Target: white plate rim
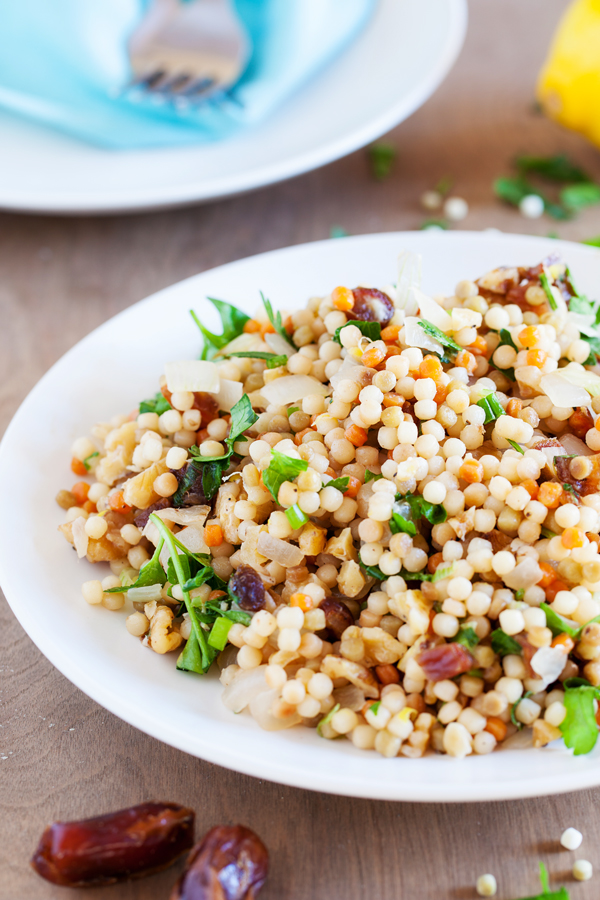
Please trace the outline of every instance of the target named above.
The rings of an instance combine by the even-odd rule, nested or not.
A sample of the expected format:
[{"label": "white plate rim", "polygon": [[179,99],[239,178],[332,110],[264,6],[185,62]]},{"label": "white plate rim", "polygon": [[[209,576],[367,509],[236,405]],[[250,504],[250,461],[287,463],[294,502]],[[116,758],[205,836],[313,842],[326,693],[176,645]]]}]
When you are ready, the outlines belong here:
[{"label": "white plate rim", "polygon": [[[451,760],[452,771],[460,777],[440,795],[439,785],[434,792],[416,778],[414,782],[372,784],[368,779],[363,783],[342,778],[333,785],[330,780],[331,774],[312,769],[307,782],[307,773],[281,759],[256,760],[246,758],[239,748],[224,747],[202,737],[192,736],[172,722],[166,734],[164,724],[129,701],[125,695],[117,696],[104,689],[84,668],[73,664],[64,647],[54,646],[39,626],[32,606],[23,600],[18,567],[18,545],[14,546],[12,555],[4,550],[10,528],[5,516],[0,519],[0,579],[10,606],[27,633],[45,656],[70,680],[103,707],[148,734],[194,756],[240,772],[291,786],[332,793],[375,799],[427,802],[467,802],[526,798],[589,788],[600,784],[600,768],[598,754],[594,753],[595,768],[583,767],[586,757],[575,759],[560,750],[569,764],[559,778],[515,778],[499,790],[492,781],[483,788],[478,784],[476,796],[468,782],[470,766],[485,758],[472,757],[462,761]],[[319,241],[265,253],[216,268],[162,290],[124,311],[101,325],[69,351],[45,374],[23,402],[8,428],[0,446],[0,490],[7,477],[5,466],[12,442],[27,415],[28,408],[60,368],[68,365],[70,357],[80,348],[133,309],[161,301],[173,290],[208,274],[214,276],[225,270],[258,261],[268,266],[275,257],[298,255],[325,250],[334,242]],[[399,247],[404,239],[435,242],[484,241],[490,236],[477,232],[456,232],[442,235],[426,234],[422,232],[402,232],[360,236],[344,239],[348,247],[375,244],[381,240],[392,241]],[[537,253],[555,249],[567,253],[575,247],[590,258],[595,257],[595,265],[600,266],[600,254],[596,249],[532,236],[494,235],[495,240],[510,242],[515,240],[538,248]],[[554,751],[514,751],[534,754]],[[269,734],[262,732],[268,746]]]},{"label": "white plate rim", "polygon": [[150,211],[207,202],[221,197],[237,195],[292,178],[328,164],[365,146],[407,118],[423,104],[441,83],[455,62],[464,41],[468,16],[467,0],[447,0],[450,11],[450,24],[444,49],[421,82],[380,115],[341,135],[338,139],[295,156],[241,173],[230,173],[214,178],[210,184],[201,181],[185,185],[144,188],[117,195],[81,192],[75,201],[72,196],[67,198],[60,192],[46,194],[35,199],[3,187],[0,192],[0,209],[34,213],[68,215],[127,213],[145,210]]}]

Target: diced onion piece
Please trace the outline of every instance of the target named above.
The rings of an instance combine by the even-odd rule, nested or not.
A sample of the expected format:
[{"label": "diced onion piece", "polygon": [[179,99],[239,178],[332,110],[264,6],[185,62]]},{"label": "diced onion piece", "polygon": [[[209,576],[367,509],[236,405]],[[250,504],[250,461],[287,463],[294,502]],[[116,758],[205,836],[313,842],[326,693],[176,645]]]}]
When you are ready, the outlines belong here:
[{"label": "diced onion piece", "polygon": [[544,375],[541,379],[541,387],[548,397],[554,406],[565,408],[572,407],[576,407],[589,404],[590,400],[588,391],[582,386],[575,384],[571,381],[563,374],[567,369],[563,369]]},{"label": "diced onion piece", "polygon": [[[197,554],[210,554],[210,550],[204,541],[204,528],[195,526],[189,526],[182,529],[176,536],[177,540],[192,553]],[[159,560],[164,569],[166,570],[170,554],[168,545],[164,544]]]},{"label": "diced onion piece", "polygon": [[502,577],[506,586],[514,590],[526,589],[538,583],[541,579],[543,574],[537,562],[530,557],[526,557],[511,571]]},{"label": "diced onion piece", "polygon": [[261,692],[250,701],[249,710],[252,716],[262,729],[269,731],[277,731],[286,729],[301,723],[301,718],[298,713],[293,712],[288,716],[281,718],[277,718],[271,714],[271,709],[275,701],[279,699],[280,690],[275,689],[264,692]]},{"label": "diced onion piece", "polygon": [[138,587],[133,587],[127,590],[127,598],[133,602],[147,602],[158,601],[161,599],[162,591],[162,586],[158,583],[153,585]]},{"label": "diced onion piece", "polygon": [[582,333],[594,337],[599,337],[599,332],[595,325],[594,318],[592,315],[577,313],[569,311],[567,315],[568,322],[574,325]]},{"label": "diced onion piece", "polygon": [[567,653],[562,645],[554,647],[545,647],[538,649],[531,659],[530,663],[533,670],[542,678],[545,683],[545,687],[557,680],[562,672],[567,660]]},{"label": "diced onion piece", "polygon": [[364,367],[356,358],[351,355],[347,355],[337,372],[331,377],[330,382],[331,386],[335,389],[342,380],[350,380],[360,385],[361,389],[371,383],[373,377],[376,373],[375,369]]},{"label": "diced onion piece", "polygon": [[531,748],[533,747],[533,732],[531,727],[525,727],[515,733],[501,743],[498,748],[500,751],[509,750],[521,750]]},{"label": "diced onion piece", "polygon": [[569,363],[566,367],[560,370],[562,376],[572,384],[585,388],[591,396],[600,396],[600,375],[595,371],[591,371],[576,363]]},{"label": "diced onion piece", "polygon": [[348,708],[356,712],[360,711],[364,705],[366,697],[363,691],[353,684],[348,684],[335,690],[333,694],[333,698],[341,707]]},{"label": "diced onion piece", "polygon": [[266,532],[261,532],[258,538],[257,547],[258,552],[267,558],[287,568],[298,566],[304,561],[304,555],[300,549],[296,546],[280,539],[275,538]]},{"label": "diced onion piece", "polygon": [[192,392],[201,391],[215,394],[219,392],[220,382],[218,368],[215,363],[202,360],[186,360],[186,361],[166,363],[164,368],[169,392]]},{"label": "diced onion piece", "polygon": [[198,527],[203,525],[210,511],[210,507],[206,505],[196,505],[181,509],[169,508],[156,511],[155,514],[164,521],[170,521],[183,526],[194,525]]},{"label": "diced onion piece", "polygon": [[292,345],[278,333],[266,333],[264,339],[271,351],[278,355],[284,355],[289,356],[295,352],[295,351]]},{"label": "diced onion piece", "polygon": [[405,337],[403,342],[410,347],[420,347],[418,348],[429,350],[438,354],[443,355],[443,347],[439,342],[427,334],[420,325],[417,317],[410,316],[405,319],[404,328]]},{"label": "diced onion piece", "polygon": [[222,378],[220,380],[220,388],[215,397],[220,410],[229,412],[232,408],[241,398],[243,394],[243,387],[242,383]]},{"label": "diced onion piece", "polygon": [[280,406],[292,403],[308,395],[314,394],[327,395],[330,389],[312,376],[296,374],[278,378],[260,388],[261,393],[268,403]]},{"label": "diced onion piece", "polygon": [[560,442],[565,451],[566,455],[587,456],[594,455],[595,451],[591,449],[579,438],[575,434],[566,433],[561,435]]},{"label": "diced onion piece", "polygon": [[223,348],[217,352],[216,356],[226,356],[231,353],[250,351],[258,351],[265,350],[262,339],[258,333],[246,333],[244,332],[235,338]]},{"label": "diced onion piece", "polygon": [[452,318],[435,300],[424,293],[419,289],[415,289],[414,292],[419,304],[419,313],[420,317],[436,326],[441,330],[445,332],[451,331],[452,323]]},{"label": "diced onion piece", "polygon": [[85,557],[87,553],[89,538],[85,530],[85,518],[81,516],[72,521],[72,532],[74,545],[79,558]]},{"label": "diced onion piece", "polygon": [[266,665],[262,665],[253,669],[241,669],[236,674],[230,684],[226,686],[221,695],[222,700],[225,706],[234,713],[241,713],[255,697],[264,692],[271,692],[265,678]]},{"label": "diced onion piece", "polygon": [[405,311],[406,315],[415,315],[419,307],[419,302],[413,289],[419,288],[421,281],[422,256],[411,251],[402,251],[398,257],[398,280],[396,294],[396,306]]}]

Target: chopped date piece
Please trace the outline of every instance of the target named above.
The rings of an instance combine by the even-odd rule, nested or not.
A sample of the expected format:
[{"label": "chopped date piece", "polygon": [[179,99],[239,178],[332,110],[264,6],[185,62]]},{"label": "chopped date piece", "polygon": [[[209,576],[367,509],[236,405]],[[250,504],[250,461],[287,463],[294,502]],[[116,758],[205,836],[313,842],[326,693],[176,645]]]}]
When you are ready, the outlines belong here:
[{"label": "chopped date piece", "polygon": [[569,424],[573,433],[583,441],[589,429],[594,427],[594,420],[586,407],[578,407],[569,418]]},{"label": "chopped date piece", "polygon": [[435,682],[451,678],[468,671],[475,666],[474,658],[462,644],[456,643],[448,643],[421,651],[415,659],[423,669],[427,678]]},{"label": "chopped date piece", "polygon": [[251,612],[256,612],[265,607],[265,589],[262,580],[256,571],[250,565],[240,565],[230,580],[229,585],[230,592],[236,596],[241,609]]},{"label": "chopped date piece", "polygon": [[43,833],[31,864],[37,873],[54,884],[72,887],[85,887],[105,885],[118,881],[145,876],[166,868],[193,845],[195,811],[173,803],[146,802],[140,805],[104,815],[78,821],[53,823]]},{"label": "chopped date piece", "polygon": [[242,825],[232,826],[218,826],[210,830],[193,849],[186,864],[186,869],[172,891],[169,900],[255,900],[267,877],[269,865],[269,855],[266,847],[254,832]]},{"label": "chopped date piece", "polygon": [[134,519],[134,523],[138,528],[143,529],[146,525],[151,514],[157,511],[171,507],[172,503],[170,498],[163,498],[137,514]]},{"label": "chopped date piece", "polygon": [[326,627],[319,635],[328,638],[332,638],[336,641],[340,640],[343,633],[347,628],[354,625],[354,617],[344,602],[331,597],[324,600],[319,607],[325,613]]},{"label": "chopped date piece", "polygon": [[578,495],[585,496],[593,493],[597,493],[600,489],[600,454],[585,457],[591,465],[591,470],[585,478],[579,479],[575,478],[572,472],[571,458],[564,456],[557,456],[553,459],[558,478],[564,484],[568,484],[572,486]]},{"label": "chopped date piece", "polygon": [[205,392],[195,392],[193,408],[201,411],[201,420],[200,429],[205,428],[207,424],[218,417],[219,411],[219,404],[212,395]]},{"label": "chopped date piece", "polygon": [[381,291],[370,288],[356,288],[352,290],[354,300],[354,304],[351,313],[351,317],[360,321],[373,322],[379,322],[382,328],[388,325],[394,314],[394,306],[388,295]]}]

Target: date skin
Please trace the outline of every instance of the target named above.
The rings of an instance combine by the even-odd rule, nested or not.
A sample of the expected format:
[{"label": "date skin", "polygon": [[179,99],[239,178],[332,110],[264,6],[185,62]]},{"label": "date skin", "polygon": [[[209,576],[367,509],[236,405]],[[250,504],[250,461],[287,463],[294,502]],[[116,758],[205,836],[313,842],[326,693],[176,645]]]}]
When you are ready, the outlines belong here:
[{"label": "date skin", "polygon": [[88,887],[106,885],[119,881],[146,876],[166,868],[193,846],[195,814],[192,810],[173,803],[146,802],[137,806],[80,821],[52,823],[44,832],[31,862],[32,867],[40,876],[57,885],[73,887]]},{"label": "date skin", "polygon": [[473,657],[463,645],[454,642],[423,650],[417,655],[416,660],[423,669],[428,679],[435,682],[452,678],[473,668],[475,664]]},{"label": "date skin", "polygon": [[243,825],[230,826],[217,826],[209,831],[193,849],[186,864],[186,869],[172,891],[169,900],[255,900],[267,877],[269,865],[269,856],[266,847],[255,833]]}]

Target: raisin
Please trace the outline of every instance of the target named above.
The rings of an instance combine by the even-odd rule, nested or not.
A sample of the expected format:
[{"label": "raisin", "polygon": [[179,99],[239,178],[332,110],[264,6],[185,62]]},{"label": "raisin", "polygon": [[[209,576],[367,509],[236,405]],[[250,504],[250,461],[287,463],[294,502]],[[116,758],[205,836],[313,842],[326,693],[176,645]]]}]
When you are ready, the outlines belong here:
[{"label": "raisin", "polygon": [[156,511],[171,507],[172,503],[170,498],[163,498],[137,514],[134,519],[134,523],[138,528],[143,529],[146,525],[151,514]]},{"label": "raisin", "polygon": [[186,869],[172,891],[169,900],[255,900],[267,877],[269,865],[269,856],[265,845],[253,831],[241,825],[233,826],[218,826],[211,829],[193,849],[186,864]]},{"label": "raisin", "polygon": [[205,392],[195,392],[193,408],[199,410],[201,414],[201,420],[200,429],[205,428],[208,423],[218,417],[219,409],[218,403],[212,395]]},{"label": "raisin", "polygon": [[251,612],[256,612],[265,607],[265,591],[263,583],[257,572],[250,565],[240,565],[229,582],[229,589],[236,597],[241,609]]},{"label": "raisin", "polygon": [[78,821],[53,823],[43,833],[31,864],[37,873],[54,884],[72,887],[99,886],[151,874],[169,866],[193,845],[195,816],[192,810],[173,803],[149,802],[93,818]]},{"label": "raisin", "polygon": [[458,643],[454,642],[423,650],[417,655],[416,660],[424,671],[427,679],[435,682],[451,678],[468,671],[476,665],[472,656],[464,646]]},{"label": "raisin", "polygon": [[171,470],[178,482],[178,488],[176,492],[172,497],[168,498],[169,502],[168,505],[178,508],[199,505],[205,505],[207,502],[207,498],[203,488],[204,464],[190,460],[178,470]]},{"label": "raisin", "polygon": [[340,640],[343,633],[347,628],[354,625],[354,618],[346,605],[341,601],[331,597],[326,599],[320,604],[319,608],[324,612],[326,621],[326,637],[333,637],[334,640]]},{"label": "raisin", "polygon": [[394,306],[388,295],[381,291],[370,288],[356,288],[352,291],[354,299],[354,305],[351,312],[351,317],[357,320],[368,322],[379,322],[382,328],[389,324],[394,314]]}]

